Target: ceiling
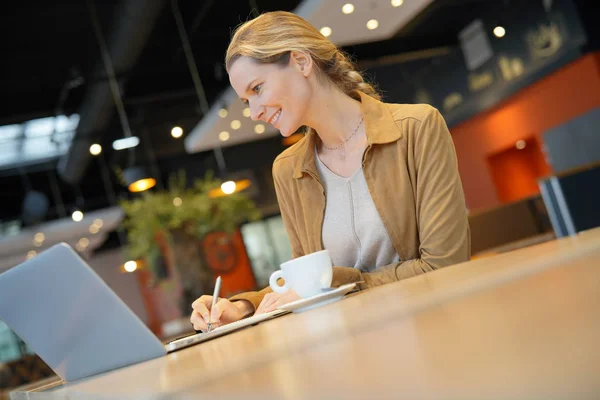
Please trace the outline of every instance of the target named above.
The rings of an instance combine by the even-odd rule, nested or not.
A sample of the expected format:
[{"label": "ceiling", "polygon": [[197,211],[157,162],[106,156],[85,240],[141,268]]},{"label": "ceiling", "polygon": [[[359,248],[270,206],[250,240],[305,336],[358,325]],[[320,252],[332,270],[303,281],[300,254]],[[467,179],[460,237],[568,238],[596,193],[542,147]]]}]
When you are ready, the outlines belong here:
[{"label": "ceiling", "polygon": [[[332,0],[249,0],[178,0],[104,0],[67,2],[25,1],[8,3],[0,16],[0,33],[4,39],[0,45],[2,57],[0,83],[5,101],[0,109],[0,126],[15,125],[21,129],[15,136],[25,138],[25,121],[58,115],[77,119],[73,140],[65,134],[63,139],[71,144],[62,148],[62,157],[53,156],[38,162],[24,163],[23,153],[8,154],[27,145],[24,141],[10,147],[0,139],[0,178],[2,185],[0,201],[8,205],[0,210],[0,222],[20,218],[23,200],[28,188],[47,194],[53,207],[47,218],[58,218],[75,205],[84,203],[87,208],[98,209],[111,206],[111,196],[103,182],[102,172],[117,166],[125,166],[135,160],[156,160],[158,167],[177,165],[196,170],[204,168],[208,159],[215,161],[209,146],[186,151],[185,141],[190,132],[213,118],[229,87],[223,59],[232,30],[240,23],[252,17],[253,11],[292,10],[311,4],[317,12],[314,26],[327,23],[332,27],[332,40],[340,40],[344,49],[360,62],[398,54],[458,45],[458,31],[483,13],[500,12],[510,3],[506,0],[434,0],[403,0],[410,19],[392,18],[384,0],[355,1],[355,15],[344,16],[340,11],[344,1]],[[115,105],[115,96],[104,66],[95,23],[99,26],[107,46],[116,55],[113,60],[123,113]],[[383,12],[378,33],[365,42],[363,34],[342,42],[341,34],[350,35],[359,31],[357,22],[343,23],[351,18],[364,19],[371,13]],[[231,133],[228,145],[239,144],[242,130],[251,138],[280,143],[277,132],[268,129],[261,135],[256,134],[248,118],[239,117],[244,128]],[[178,13],[185,28],[206,103],[200,101],[177,24]],[[141,144],[132,151],[114,151],[112,141],[129,135],[140,137]],[[88,150],[91,143],[101,143],[103,150],[100,158],[91,157]],[[111,175],[111,186],[115,197],[121,196],[124,189]],[[238,164],[250,169],[256,157],[237,157]],[[178,140],[170,136],[172,126],[182,126],[184,134]],[[2,165],[2,157],[12,161]],[[36,147],[51,146],[48,141]],[[231,111],[242,115],[242,108]]]}]

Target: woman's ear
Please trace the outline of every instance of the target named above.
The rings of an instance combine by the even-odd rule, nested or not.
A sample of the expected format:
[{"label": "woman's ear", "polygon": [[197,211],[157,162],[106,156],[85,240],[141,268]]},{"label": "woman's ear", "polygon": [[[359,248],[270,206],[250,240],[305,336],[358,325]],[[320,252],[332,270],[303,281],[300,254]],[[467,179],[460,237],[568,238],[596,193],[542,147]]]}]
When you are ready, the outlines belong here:
[{"label": "woman's ear", "polygon": [[303,52],[295,51],[291,51],[290,56],[290,61],[291,65],[301,72],[306,78],[311,74],[313,66],[313,61],[311,57],[307,54]]}]

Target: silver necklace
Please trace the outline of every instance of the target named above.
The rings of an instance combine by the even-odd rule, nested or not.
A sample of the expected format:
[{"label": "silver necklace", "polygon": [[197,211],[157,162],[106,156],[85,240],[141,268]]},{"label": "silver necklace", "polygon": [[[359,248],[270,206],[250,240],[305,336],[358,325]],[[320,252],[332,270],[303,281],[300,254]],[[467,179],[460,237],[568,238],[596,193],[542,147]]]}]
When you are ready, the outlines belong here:
[{"label": "silver necklace", "polygon": [[361,125],[363,121],[363,117],[361,115],[361,118],[358,124],[353,133],[340,144],[338,146],[334,147],[328,147],[322,142],[323,147],[329,150],[336,150],[340,148],[354,136],[358,130]]}]

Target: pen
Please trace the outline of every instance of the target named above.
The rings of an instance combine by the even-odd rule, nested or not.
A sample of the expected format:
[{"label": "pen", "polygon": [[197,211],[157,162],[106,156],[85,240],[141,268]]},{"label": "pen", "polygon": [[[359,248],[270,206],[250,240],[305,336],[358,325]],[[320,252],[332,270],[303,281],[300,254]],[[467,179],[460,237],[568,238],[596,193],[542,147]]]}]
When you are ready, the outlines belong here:
[{"label": "pen", "polygon": [[212,311],[216,305],[218,298],[220,290],[221,282],[221,278],[219,275],[216,280],[214,290],[211,309],[209,313],[209,320],[207,326],[207,333],[211,331],[212,325],[211,317]]}]

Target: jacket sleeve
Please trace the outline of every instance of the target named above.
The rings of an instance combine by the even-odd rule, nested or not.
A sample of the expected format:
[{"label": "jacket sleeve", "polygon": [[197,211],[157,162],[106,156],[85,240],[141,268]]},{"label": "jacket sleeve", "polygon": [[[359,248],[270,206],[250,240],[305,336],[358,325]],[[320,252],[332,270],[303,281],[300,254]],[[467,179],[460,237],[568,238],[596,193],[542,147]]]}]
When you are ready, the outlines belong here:
[{"label": "jacket sleeve", "polygon": [[[290,194],[285,192],[285,186],[280,183],[280,179],[285,179],[280,176],[282,172],[277,167],[277,160],[273,168],[273,176],[276,195],[283,221],[290,243],[292,255],[292,258],[296,258],[304,255],[304,253],[293,220],[293,211],[290,207]],[[229,299],[231,301],[248,300],[254,307],[255,311],[266,294],[272,292],[272,291],[268,285],[267,287],[259,291],[247,292],[236,295]]]},{"label": "jacket sleeve", "polygon": [[352,282],[365,281],[358,286],[364,289],[404,279],[468,260],[470,256],[470,232],[464,195],[460,178],[454,145],[450,133],[442,116],[437,109],[433,108],[422,121],[415,136],[414,156],[417,181],[415,197],[420,244],[419,251],[420,257],[416,259],[406,260],[380,267],[370,273],[362,273],[356,269],[345,267],[335,267],[334,272],[334,284],[339,285]]}]

